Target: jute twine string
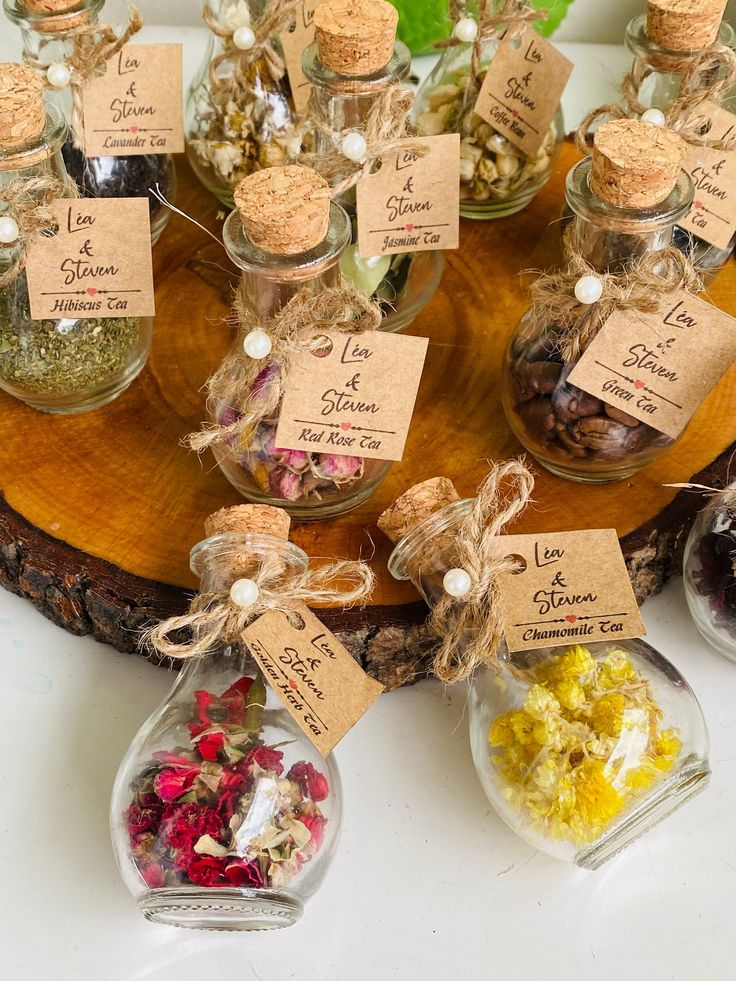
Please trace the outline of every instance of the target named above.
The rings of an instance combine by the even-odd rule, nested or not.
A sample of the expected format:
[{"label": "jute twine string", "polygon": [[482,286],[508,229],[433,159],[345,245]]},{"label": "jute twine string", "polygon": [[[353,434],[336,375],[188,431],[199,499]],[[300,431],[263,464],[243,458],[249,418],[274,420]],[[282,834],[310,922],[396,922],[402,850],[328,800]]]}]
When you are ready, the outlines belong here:
[{"label": "jute twine string", "polygon": [[433,669],[438,678],[447,683],[454,683],[468,677],[482,664],[499,669],[498,651],[503,639],[503,628],[500,610],[499,576],[518,569],[517,560],[499,550],[498,538],[505,526],[518,518],[530,502],[535,480],[521,459],[495,465],[480,488],[471,510],[464,520],[458,532],[456,544],[457,563],[471,576],[471,591],[459,601],[445,593],[430,615],[429,626],[442,640],[434,656]]},{"label": "jute twine string", "polygon": [[267,323],[260,322],[249,307],[241,290],[237,292],[233,312],[241,338],[250,330],[259,328],[267,332],[272,342],[272,351],[266,359],[255,360],[244,354],[240,344],[228,355],[207,383],[208,403],[214,414],[223,405],[235,407],[242,415],[228,426],[212,425],[188,436],[186,442],[198,453],[215,444],[236,442],[247,435],[262,421],[273,417],[284,394],[295,355],[300,352],[321,349],[325,331],[337,331],[349,335],[379,329],[382,318],[380,306],[345,282],[339,287],[327,288],[313,295],[307,288],[301,290]]},{"label": "jute twine string", "polygon": [[[499,40],[502,36],[513,37],[519,34],[527,25],[547,17],[548,11],[535,9],[527,0],[478,0],[476,20],[478,25],[478,32],[473,45],[471,59],[471,77],[475,85],[479,85],[484,45],[492,40]],[[449,7],[450,20],[455,24],[464,17],[469,15],[467,0],[451,0]],[[453,36],[439,41],[434,46],[438,49],[452,48],[466,43]]]},{"label": "jute twine string", "polygon": [[[689,144],[717,150],[730,151],[736,149],[736,133],[725,139],[713,139],[705,129],[707,122],[706,103],[718,102],[736,85],[736,53],[728,46],[719,44],[705,50],[701,55],[682,65],[680,90],[677,98],[663,110],[666,126],[675,131]],[[576,145],[581,153],[590,154],[590,132],[595,123],[613,119],[641,116],[648,108],[638,101],[638,91],[642,83],[629,73],[622,82],[622,103],[604,105],[588,113],[581,122],[576,132]]]},{"label": "jute twine string", "polygon": [[[531,318],[534,325],[540,327],[552,325],[561,354],[566,363],[575,363],[597,334],[605,321],[617,309],[634,309],[644,312],[656,310],[662,297],[680,290],[695,293],[702,291],[703,283],[690,261],[679,249],[672,247],[654,252],[647,252],[631,263],[620,273],[600,273],[577,251],[570,247],[569,229],[565,236],[566,263],[564,269],[543,274],[529,287],[532,299]],[[579,278],[586,275],[594,275],[602,281],[603,290],[601,299],[593,304],[582,304],[575,298],[574,288]]]},{"label": "jute twine string", "polygon": [[39,235],[55,226],[56,220],[50,208],[51,201],[69,192],[60,180],[54,177],[37,177],[33,178],[16,178],[0,190],[0,204],[3,215],[11,217],[16,221],[19,231],[18,245],[19,253],[12,265],[4,273],[0,274],[0,289],[7,287],[18,278],[26,266],[28,249]]},{"label": "jute twine string", "polygon": [[[314,569],[309,569],[292,576],[284,576],[284,563],[276,554],[260,560],[258,569],[251,578],[258,584],[259,595],[255,605],[243,608],[232,602],[228,591],[204,592],[194,597],[186,614],[172,617],[145,631],[141,639],[141,646],[154,649],[160,655],[181,660],[202,657],[223,646],[240,644],[242,631],[263,613],[273,610],[281,611],[293,622],[298,622],[297,607],[301,604],[339,603],[344,607],[366,600],[374,587],[375,575],[368,565],[361,561],[340,561]],[[177,640],[176,635],[187,631],[187,640]]]}]

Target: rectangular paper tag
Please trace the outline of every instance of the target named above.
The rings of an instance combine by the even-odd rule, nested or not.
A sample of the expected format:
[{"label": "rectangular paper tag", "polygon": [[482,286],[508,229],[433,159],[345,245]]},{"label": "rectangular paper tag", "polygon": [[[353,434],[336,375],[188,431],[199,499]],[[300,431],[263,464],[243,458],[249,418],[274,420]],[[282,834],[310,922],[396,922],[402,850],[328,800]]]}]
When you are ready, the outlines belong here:
[{"label": "rectangular paper tag", "polygon": [[85,85],[83,94],[85,149],[87,156],[119,156],[178,153],[184,150],[182,87],[182,46],[178,44],[135,44],[126,46],[108,62],[105,74],[94,78]]},{"label": "rectangular paper tag", "polygon": [[529,27],[515,37],[503,39],[486,73],[474,111],[514,145],[530,156],[534,156],[540,148],[552,122],[573,66],[571,62],[550,43]]},{"label": "rectangular paper tag", "polygon": [[281,34],[279,38],[282,48],[293,99],[297,112],[303,112],[307,105],[311,92],[311,87],[302,70],[302,55],[305,49],[313,42],[315,34],[313,20],[315,11],[321,0],[303,0],[296,11],[294,29]]},{"label": "rectangular paper tag", "polygon": [[401,460],[412,416],[429,340],[425,338],[374,331],[355,335],[325,332],[332,346],[326,357],[305,351],[295,357],[282,403],[275,445],[286,449],[387,460]]},{"label": "rectangular paper tag", "polygon": [[326,756],[368,709],[383,690],[383,686],[365,673],[350,654],[305,605],[296,610],[302,625],[298,628],[292,625],[284,613],[275,610],[265,613],[246,629],[241,635],[272,688],[293,718],[322,755]]},{"label": "rectangular paper tag", "polygon": [[680,291],[664,299],[656,311],[647,313],[634,310],[617,310],[610,316],[571,373],[568,382],[673,438],[680,434],[700,404],[736,358],[736,320],[698,297]]},{"label": "rectangular paper tag", "polygon": [[26,268],[31,312],[33,319],[77,318],[82,319],[153,316],[155,311],[150,230],[149,204],[146,198],[113,198],[85,199],[57,199],[49,205],[58,223],[58,232],[51,236],[37,236],[28,252]]},{"label": "rectangular paper tag", "polygon": [[459,245],[459,162],[460,134],[446,134],[441,136],[406,139],[406,147],[422,147],[427,152],[421,157],[407,149],[385,155],[377,172],[361,179],[357,185],[358,249],[361,258],[407,252],[453,249]]},{"label": "rectangular paper tag", "polygon": [[[695,190],[695,196],[693,206],[687,217],[681,222],[681,226],[717,248],[725,249],[736,231],[736,151],[727,151],[691,146],[683,168],[690,174]],[[709,125],[708,138],[723,140],[732,136],[736,127],[736,116],[713,102],[708,102],[702,108],[704,125]]]},{"label": "rectangular paper tag", "polygon": [[511,652],[581,643],[614,641],[642,636],[646,633],[615,530],[608,529],[504,536],[498,539],[499,551],[522,558],[527,565],[523,572],[501,576],[499,585],[506,643]]}]

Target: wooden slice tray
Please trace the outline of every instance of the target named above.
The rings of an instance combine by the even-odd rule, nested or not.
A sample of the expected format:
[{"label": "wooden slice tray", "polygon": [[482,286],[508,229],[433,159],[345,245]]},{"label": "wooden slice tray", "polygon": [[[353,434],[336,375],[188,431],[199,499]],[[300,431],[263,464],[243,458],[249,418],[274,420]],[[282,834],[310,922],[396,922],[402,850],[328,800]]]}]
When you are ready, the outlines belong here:
[{"label": "wooden slice tray", "polygon": [[[155,252],[158,311],[153,348],[147,370],[121,398],[105,408],[73,418],[43,415],[0,393],[0,583],[27,598],[50,619],[76,634],[91,634],[123,651],[135,651],[139,627],[153,619],[183,610],[195,582],[188,568],[188,548],[202,537],[203,518],[218,508],[241,500],[208,456],[201,461],[180,443],[203,419],[203,384],[230,344],[230,330],[222,321],[236,277],[223,253],[202,231],[174,216]],[[441,473],[452,478],[460,492],[471,496],[486,471],[486,460],[513,457],[521,450],[505,424],[499,397],[500,359],[507,339],[525,306],[519,270],[549,266],[559,255],[557,220],[563,198],[564,175],[577,157],[572,145],[566,145],[554,178],[525,211],[507,220],[463,223],[460,251],[448,254],[444,280],[428,307],[410,330],[430,337],[429,353],[406,454],[372,500],[358,510],[330,523],[297,527],[292,537],[312,556],[373,556],[379,582],[372,604],[362,611],[323,611],[325,622],[348,643],[367,669],[392,689],[426,673],[426,611],[410,584],[394,582],[385,570],[389,546],[375,528],[376,515],[413,482]],[[679,566],[684,538],[701,501],[698,496],[665,488],[663,483],[696,480],[710,485],[724,480],[736,442],[736,369],[732,369],[698,412],[681,443],[630,482],[594,487],[573,484],[539,471],[535,506],[513,530],[615,527],[620,534],[636,591],[642,599],[658,591]],[[181,158],[179,204],[217,233],[219,205],[198,185]],[[736,264],[731,260],[709,291],[714,303],[736,315]]]}]

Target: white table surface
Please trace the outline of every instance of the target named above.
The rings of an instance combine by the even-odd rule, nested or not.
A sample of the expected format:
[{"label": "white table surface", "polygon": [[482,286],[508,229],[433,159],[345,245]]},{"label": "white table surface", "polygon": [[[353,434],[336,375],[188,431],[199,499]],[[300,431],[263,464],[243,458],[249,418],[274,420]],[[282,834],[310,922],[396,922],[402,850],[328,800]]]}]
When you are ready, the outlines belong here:
[{"label": "white table surface", "polygon": [[[736,668],[707,649],[689,620],[679,579],[643,607],[651,641],[683,671],[699,695],[711,730],[713,778],[709,789],[598,872],[590,873],[557,862],[533,850],[510,832],[492,810],[478,783],[470,757],[462,686],[450,691],[430,681],[382,697],[336,750],[344,778],[345,818],[341,844],[329,876],[297,925],[287,931],[247,935],[190,932],[146,923],[118,876],[108,838],[108,798],[118,762],[139,726],[167,692],[172,677],[138,657],[121,655],[87,638],[73,638],[43,619],[27,602],[0,590],[3,767],[0,786],[0,955],[3,977],[17,981],[227,981],[411,981],[459,978],[500,981],[645,981],[736,978],[736,731],[734,723]],[[629,61],[621,48],[564,44],[578,65],[564,102],[569,122],[612,95],[611,82]],[[180,29],[192,66],[202,34]],[[13,57],[16,50],[4,26],[0,57]],[[151,29],[143,39],[164,40],[161,29]]]}]

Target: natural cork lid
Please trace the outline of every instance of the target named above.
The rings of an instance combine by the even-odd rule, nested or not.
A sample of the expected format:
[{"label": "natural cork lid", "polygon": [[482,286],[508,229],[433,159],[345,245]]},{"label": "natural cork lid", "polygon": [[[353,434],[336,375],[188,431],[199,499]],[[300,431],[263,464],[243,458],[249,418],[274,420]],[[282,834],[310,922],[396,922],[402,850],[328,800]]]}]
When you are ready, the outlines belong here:
[{"label": "natural cork lid", "polygon": [[728,0],[648,0],[647,9],[647,36],[662,48],[674,51],[698,51],[711,45],[717,38],[722,17]]},{"label": "natural cork lid", "polygon": [[460,496],[450,479],[443,477],[434,477],[411,487],[403,494],[385,511],[379,517],[377,523],[379,528],[393,543],[397,543],[427,518],[448,505],[460,501]]},{"label": "natural cork lid", "polygon": [[42,13],[46,12],[51,13],[62,13],[73,9],[81,4],[82,0],[23,0],[24,6],[30,11]]},{"label": "natural cork lid", "polygon": [[594,134],[590,185],[594,195],[619,208],[646,208],[655,206],[669,195],[677,182],[686,153],[686,145],[678,135],[669,129],[639,120],[624,119],[611,121],[600,126]]},{"label": "natural cork lid", "polygon": [[256,534],[266,534],[285,540],[289,539],[290,517],[286,512],[278,508],[266,505],[247,504],[224,508],[210,515],[205,521],[205,532],[207,537],[225,533]]},{"label": "natural cork lid", "polygon": [[396,8],[385,0],[327,0],[316,9],[314,17],[315,37],[320,61],[325,67],[338,74],[354,76],[370,75],[384,68],[392,58],[399,16]]},{"label": "natural cork lid", "polygon": [[40,76],[31,68],[15,63],[0,64],[0,147],[14,147],[30,141],[39,136],[44,131],[46,115],[44,99],[44,85]]},{"label": "natural cork lid", "polygon": [[245,232],[251,242],[265,251],[280,255],[294,255],[305,252],[319,245],[326,238],[330,217],[330,190],[327,181],[313,169],[299,166],[270,167],[253,173],[240,182],[234,193],[235,204],[240,214]]}]

